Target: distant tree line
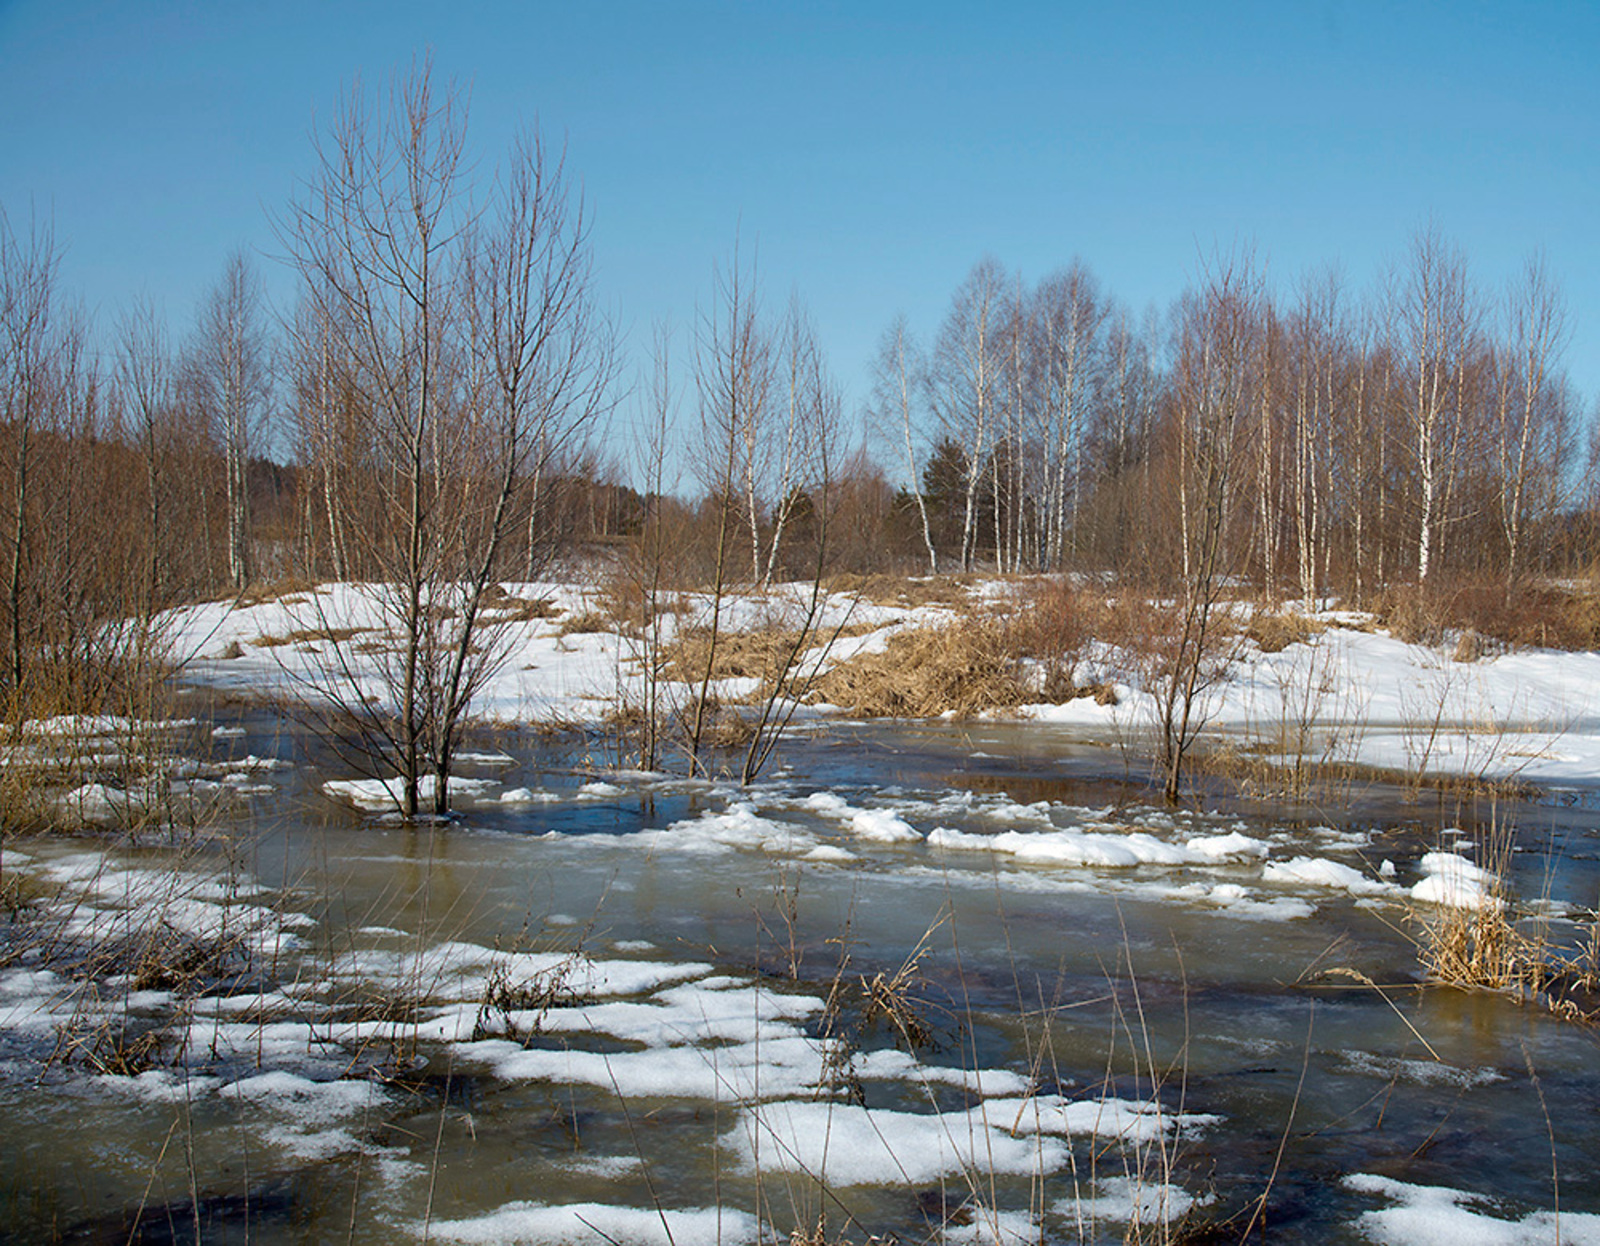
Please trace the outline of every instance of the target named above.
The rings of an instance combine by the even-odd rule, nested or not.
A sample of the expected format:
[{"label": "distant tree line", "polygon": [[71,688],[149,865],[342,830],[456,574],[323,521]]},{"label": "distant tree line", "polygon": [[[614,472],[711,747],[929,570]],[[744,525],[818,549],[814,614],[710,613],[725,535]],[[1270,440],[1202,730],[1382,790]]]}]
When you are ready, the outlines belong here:
[{"label": "distant tree line", "polygon": [[1249,256],[1218,257],[1167,313],[1136,323],[1078,262],[1030,287],[988,259],[971,270],[925,351],[915,349],[902,323],[889,330],[879,356],[873,413],[880,455],[921,486],[917,497],[925,566],[951,570],[1081,570],[1169,580],[1192,571],[1190,538],[1206,514],[1204,463],[1225,482],[1221,520],[1229,571],[1269,597],[1338,595],[1357,603],[1395,582],[1429,583],[1443,576],[1497,577],[1509,583],[1589,564],[1593,438],[1563,364],[1569,328],[1561,292],[1538,257],[1498,293],[1478,288],[1460,251],[1429,227],[1375,289],[1358,296],[1332,271],[1305,279],[1288,298],[1272,292]]},{"label": "distant tree line", "polygon": [[537,577],[556,559],[587,552],[621,560],[647,543],[676,581],[749,585],[847,572],[1076,571],[1152,586],[1192,583],[1200,565],[1265,597],[1369,601],[1392,585],[1469,578],[1514,585],[1589,567],[1595,546],[1594,434],[1564,369],[1568,317],[1556,280],[1537,257],[1501,290],[1478,286],[1462,253],[1430,226],[1373,288],[1355,292],[1332,270],[1276,292],[1249,255],[1217,256],[1167,312],[1132,316],[1079,260],[1031,284],[987,258],[972,269],[924,345],[901,320],[884,335],[859,436],[803,307],[770,314],[736,256],[693,331],[684,387],[662,346],[653,377],[619,389],[617,339],[595,306],[586,214],[567,189],[561,160],[527,139],[484,182],[466,173],[462,106],[419,75],[370,102],[356,95],[320,138],[313,177],[275,224],[301,285],[297,305],[274,319],[249,259],[232,256],[181,338],[146,304],[132,306],[92,350],[88,316],[60,283],[61,249],[46,225],[0,217],[0,687],[15,718],[100,624],[286,577],[411,583],[410,626],[425,631],[427,583],[477,586],[449,608],[473,610],[491,583]]}]

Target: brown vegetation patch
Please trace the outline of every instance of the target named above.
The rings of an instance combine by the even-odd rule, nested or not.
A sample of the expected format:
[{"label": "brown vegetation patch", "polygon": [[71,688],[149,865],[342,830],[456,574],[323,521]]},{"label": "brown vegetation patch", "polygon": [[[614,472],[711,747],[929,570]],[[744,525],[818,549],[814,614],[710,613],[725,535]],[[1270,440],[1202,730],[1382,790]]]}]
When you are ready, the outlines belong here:
[{"label": "brown vegetation patch", "polygon": [[492,585],[486,590],[484,605],[486,621],[497,623],[528,622],[557,617],[564,613],[563,609],[547,598],[528,598],[509,593],[501,585]]},{"label": "brown vegetation patch", "polygon": [[1262,654],[1277,653],[1294,644],[1302,644],[1327,630],[1327,624],[1292,612],[1260,613],[1253,616],[1245,629],[1244,634],[1255,643]]},{"label": "brown vegetation patch", "polygon": [[696,628],[685,631],[679,638],[663,647],[664,671],[668,678],[689,682],[705,679],[709,665],[711,679],[756,678],[770,684],[782,678],[803,639],[798,631],[770,628],[739,632],[721,631],[716,638],[714,655],[710,629]]},{"label": "brown vegetation patch", "polygon": [[837,630],[816,631],[768,627],[745,631],[720,631],[713,656],[709,628],[688,629],[676,640],[663,646],[664,674],[671,679],[692,682],[706,678],[707,662],[711,661],[710,679],[757,678],[769,687],[789,674],[791,663],[808,651],[844,636],[860,636],[878,629],[872,624],[851,624]]},{"label": "brown vegetation patch", "polygon": [[1600,926],[1592,923],[1586,947],[1571,951],[1555,946],[1541,927],[1527,933],[1511,921],[1508,908],[1493,904],[1475,909],[1444,907],[1429,916],[1413,915],[1422,931],[1418,953],[1428,980],[1451,987],[1504,992],[1542,1005],[1564,1019],[1591,1022],[1600,1016]]},{"label": "brown vegetation patch", "polygon": [[318,641],[340,643],[371,630],[367,628],[328,628],[296,629],[282,636],[262,634],[247,642],[255,647],[262,648],[277,647],[292,644],[310,644]]},{"label": "brown vegetation patch", "polygon": [[558,627],[558,636],[565,636],[575,634],[596,634],[616,630],[616,623],[609,615],[593,610],[587,610],[579,614],[564,617]]},{"label": "brown vegetation patch", "polygon": [[1453,632],[1461,661],[1472,661],[1500,650],[1534,647],[1573,651],[1600,649],[1600,596],[1592,591],[1552,585],[1525,585],[1509,588],[1501,581],[1454,583],[1448,585],[1402,585],[1389,589],[1378,602],[1376,614],[1395,637],[1407,642],[1442,646]]},{"label": "brown vegetation patch", "polygon": [[316,582],[303,578],[291,576],[268,582],[250,585],[236,598],[235,605],[242,609],[294,597],[303,601],[306,594],[314,593],[317,589]]},{"label": "brown vegetation patch", "polygon": [[884,652],[862,654],[838,664],[818,679],[817,694],[825,701],[860,716],[909,717],[970,716],[986,710],[1014,707],[1037,696],[1004,627],[991,619],[973,619],[943,627],[902,632],[891,637]]},{"label": "brown vegetation patch", "polygon": [[898,576],[879,573],[867,574],[845,573],[828,578],[822,587],[831,594],[853,596],[877,605],[910,608],[925,606],[965,607],[970,601],[969,587],[978,578],[971,575],[944,575],[929,577]]}]

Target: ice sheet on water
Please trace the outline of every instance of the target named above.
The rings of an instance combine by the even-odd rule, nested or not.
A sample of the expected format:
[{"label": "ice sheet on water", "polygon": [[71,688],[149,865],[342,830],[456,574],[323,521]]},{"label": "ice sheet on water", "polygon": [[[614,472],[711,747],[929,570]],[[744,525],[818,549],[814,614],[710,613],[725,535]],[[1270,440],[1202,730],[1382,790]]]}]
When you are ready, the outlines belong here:
[{"label": "ice sheet on water", "polygon": [[[481,1217],[431,1222],[427,1235],[435,1240],[464,1243],[519,1243],[525,1246],[673,1246],[693,1242],[714,1242],[727,1246],[759,1241],[772,1235],[763,1232],[760,1222],[748,1213],[724,1208],[670,1210],[589,1203],[552,1206],[534,1202],[513,1202]],[[422,1237],[420,1223],[414,1231]]]},{"label": "ice sheet on water", "polygon": [[1043,1240],[1039,1223],[1032,1215],[1024,1212],[994,1209],[974,1202],[964,1208],[963,1223],[947,1222],[940,1231],[938,1240],[945,1246],[1034,1246]]},{"label": "ice sheet on water", "polygon": [[1348,1190],[1386,1200],[1395,1205],[1363,1213],[1354,1225],[1369,1241],[1391,1246],[1600,1246],[1600,1215],[1569,1212],[1535,1211],[1515,1220],[1496,1213],[1493,1199],[1447,1188],[1415,1185],[1376,1175],[1360,1173],[1347,1176],[1343,1183]]},{"label": "ice sheet on water", "polygon": [[1091,1137],[1123,1143],[1147,1143],[1168,1136],[1180,1127],[1195,1129],[1217,1118],[1166,1113],[1158,1105],[1113,1099],[1069,1101],[1057,1096],[995,1098],[963,1111],[920,1113],[816,1101],[775,1101],[742,1112],[738,1125],[722,1140],[745,1171],[804,1172],[836,1184],[878,1185],[921,1184],[958,1176],[967,1171],[1019,1176],[1058,1171],[1070,1162],[1069,1137]]},{"label": "ice sheet on water", "polygon": [[498,1078],[509,1082],[530,1081],[591,1086],[637,1102],[663,1097],[734,1103],[811,1093],[821,1081],[825,1057],[816,1041],[775,1030],[759,1041],[708,1047],[685,1045],[635,1051],[604,1053],[570,1049],[525,1048],[518,1042],[490,1039],[458,1046],[458,1063],[470,1060],[488,1066]]},{"label": "ice sheet on water", "polygon": [[1422,1085],[1450,1085],[1472,1088],[1506,1080],[1505,1075],[1492,1068],[1461,1068],[1436,1060],[1414,1060],[1383,1056],[1359,1050],[1349,1050],[1338,1053],[1350,1071],[1391,1081],[1403,1080]]},{"label": "ice sheet on water", "polygon": [[1181,1220],[1193,1207],[1209,1200],[1199,1200],[1180,1187],[1162,1182],[1154,1177],[1147,1181],[1130,1176],[1100,1178],[1095,1184],[1096,1193],[1085,1192],[1076,1198],[1057,1201],[1052,1210],[1058,1215],[1074,1223],[1099,1220],[1126,1223],[1136,1222],[1146,1231]]},{"label": "ice sheet on water", "polygon": [[772,855],[828,860],[840,860],[835,848],[797,824],[759,815],[753,802],[740,800],[721,813],[712,812],[672,823],[664,830],[648,830],[614,838],[611,843],[632,843],[653,852],[674,852],[699,855],[718,855],[740,850],[757,851]]},{"label": "ice sheet on water", "polygon": [[1262,876],[1264,881],[1280,885],[1325,888],[1343,890],[1358,896],[1390,894],[1396,890],[1393,884],[1369,876],[1349,866],[1320,857],[1297,856],[1285,861],[1268,863],[1263,867]]},{"label": "ice sheet on water", "polygon": [[371,985],[457,992],[457,998],[479,998],[490,970],[501,971],[513,986],[539,979],[574,998],[635,995],[711,972],[708,964],[697,962],[661,962],[631,959],[598,959],[558,951],[502,952],[486,946],[462,941],[445,941],[420,950],[371,948],[350,952],[334,968],[338,977]]},{"label": "ice sheet on water", "polygon": [[1266,847],[1258,841],[1239,834],[1199,838],[1189,843],[1170,842],[1143,831],[1117,833],[1076,830],[1009,831],[986,835],[941,828],[929,833],[928,844],[943,849],[1005,853],[1029,863],[1117,868],[1131,868],[1143,865],[1209,865],[1224,861],[1253,859],[1265,855]]},{"label": "ice sheet on water", "polygon": [[[404,794],[404,783],[400,777],[354,780],[330,780],[323,783],[322,790],[331,798],[344,801],[368,812],[388,812],[400,809]],[[466,805],[485,800],[500,785],[493,780],[452,777],[449,786],[451,801],[459,805]],[[418,801],[425,807],[431,804],[437,791],[437,778],[433,775],[421,775],[418,780]]]},{"label": "ice sheet on water", "polygon": [[791,1172],[836,1185],[921,1185],[980,1169],[986,1174],[1022,1176],[1064,1168],[1071,1154],[1065,1141],[1056,1137],[1016,1135],[998,1117],[992,1120],[967,1112],[925,1114],[814,1101],[783,1101],[744,1111],[735,1127],[721,1141],[743,1172]]}]

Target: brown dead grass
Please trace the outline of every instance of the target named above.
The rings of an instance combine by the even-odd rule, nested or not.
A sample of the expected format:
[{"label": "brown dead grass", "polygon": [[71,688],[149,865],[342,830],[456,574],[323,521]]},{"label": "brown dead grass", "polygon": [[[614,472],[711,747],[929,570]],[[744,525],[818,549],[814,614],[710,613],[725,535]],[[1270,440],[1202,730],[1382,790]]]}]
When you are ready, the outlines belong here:
[{"label": "brown dead grass", "polygon": [[[761,629],[747,632],[722,632],[718,634],[710,677],[715,680],[735,678],[757,678],[769,683],[781,678],[800,638],[797,632],[780,629]],[[708,659],[712,658],[711,633],[705,629],[692,629],[664,648],[668,678],[692,682],[705,677]]]},{"label": "brown dead grass", "polygon": [[278,647],[293,644],[306,644],[320,642],[341,643],[373,629],[366,628],[311,628],[294,630],[284,635],[260,635],[247,642],[255,647],[262,648]]},{"label": "brown dead grass", "polygon": [[1091,695],[1101,705],[1116,704],[1117,692],[1112,682],[1082,678],[1086,655],[1097,639],[1136,648],[1147,641],[1139,627],[1148,625],[1149,610],[1133,609],[1057,577],[1036,577],[1018,582],[1010,600],[996,608],[966,613],[948,625],[898,633],[881,653],[861,655],[839,664],[819,681],[819,697],[857,715],[900,717],[970,716],[988,710],[1003,710],[1042,700],[1057,703]]},{"label": "brown dead grass", "polygon": [[587,610],[579,614],[564,616],[558,627],[558,636],[602,633],[616,630],[616,621],[609,615],[595,610]]},{"label": "brown dead grass", "polygon": [[[814,647],[825,644],[836,638],[834,631],[802,633],[796,629],[762,628],[749,631],[719,633],[710,675],[713,680],[736,678],[755,678],[761,680],[765,691],[789,674],[789,662]],[[692,682],[705,678],[711,646],[709,629],[691,629],[672,642],[663,646],[664,673],[668,679]],[[845,626],[836,634],[841,637],[862,635],[877,629],[868,623]]]},{"label": "brown dead grass", "polygon": [[1011,708],[1034,699],[1037,695],[1013,645],[1007,641],[1005,628],[985,618],[962,620],[945,627],[901,632],[890,638],[884,652],[862,654],[836,665],[819,679],[816,691],[820,698],[855,715],[867,717],[968,717],[986,710]]},{"label": "brown dead grass", "polygon": [[828,593],[855,596],[874,605],[910,608],[933,605],[960,609],[970,604],[969,587],[980,578],[974,575],[943,575],[931,577],[896,576],[878,573],[870,574],[844,573],[825,580],[823,587]]},{"label": "brown dead grass", "polygon": [[1600,649],[1600,595],[1591,589],[1548,585],[1524,585],[1508,590],[1503,582],[1452,581],[1447,584],[1394,586],[1380,598],[1375,612],[1394,636],[1407,642],[1442,646],[1453,633],[1464,662],[1505,650],[1534,647],[1573,651]]},{"label": "brown dead grass", "polygon": [[531,622],[560,616],[565,611],[547,598],[528,598],[512,594],[499,585],[491,585],[485,594],[484,608],[486,620],[493,623]]},{"label": "brown dead grass", "polygon": [[1418,942],[1420,962],[1429,981],[1458,989],[1496,991],[1542,1006],[1561,1019],[1592,1024],[1600,1020],[1600,923],[1592,923],[1587,945],[1575,950],[1559,948],[1540,928],[1525,932],[1510,920],[1507,909],[1489,906],[1478,909],[1443,908],[1430,915],[1413,915],[1422,932]]},{"label": "brown dead grass", "polygon": [[302,598],[317,591],[316,581],[290,576],[273,581],[250,585],[236,600],[236,606],[243,608],[269,603],[292,597]]},{"label": "brown dead grass", "polygon": [[1255,643],[1262,653],[1267,654],[1280,652],[1293,644],[1304,643],[1327,630],[1327,624],[1290,612],[1258,613],[1252,617],[1244,630],[1244,634]]}]

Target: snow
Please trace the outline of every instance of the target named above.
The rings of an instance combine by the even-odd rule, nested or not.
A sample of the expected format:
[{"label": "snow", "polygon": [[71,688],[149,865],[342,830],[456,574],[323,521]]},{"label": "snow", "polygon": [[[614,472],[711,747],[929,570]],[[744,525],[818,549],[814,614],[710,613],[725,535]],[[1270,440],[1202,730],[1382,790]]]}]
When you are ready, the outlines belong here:
[{"label": "snow", "polygon": [[1493,874],[1456,853],[1437,851],[1425,854],[1418,863],[1425,877],[1410,889],[1410,894],[1417,902],[1468,909],[1500,908],[1504,903],[1494,893],[1496,880]]},{"label": "snow", "polygon": [[1155,1105],[1110,1099],[1069,1101],[1055,1095],[1032,1098],[994,1098],[965,1111],[920,1113],[814,1101],[769,1103],[742,1113],[739,1123],[722,1141],[746,1172],[796,1172],[838,1185],[925,1184],[975,1171],[989,1174],[1023,1176],[1059,1171],[1071,1162],[1067,1138],[1077,1136],[1127,1144],[1147,1143],[1212,1122],[1215,1118],[1167,1114]]},{"label": "snow", "polygon": [[929,833],[928,844],[942,849],[1006,853],[1026,862],[1123,868],[1149,864],[1172,866],[1195,864],[1214,864],[1222,860],[1264,857],[1267,845],[1241,835],[1202,838],[1199,844],[1167,841],[1147,832],[1112,833],[1070,830],[1013,832],[985,835],[941,828]]},{"label": "snow", "polygon": [[[1200,709],[1209,726],[1270,744],[1309,730],[1311,759],[1345,761],[1405,772],[1584,783],[1600,772],[1600,654],[1528,650],[1457,663],[1445,648],[1408,643],[1371,627],[1370,619],[1353,612],[1326,611],[1313,617],[1327,629],[1273,654],[1250,650],[1223,682],[1206,690]],[[385,698],[381,656],[360,651],[387,627],[381,593],[370,585],[328,584],[309,595],[239,607],[222,601],[182,608],[168,614],[175,652],[190,656],[189,677],[233,691],[278,691],[316,700],[328,687],[329,646],[337,643],[361,696]],[[595,612],[599,605],[593,592],[570,583],[507,584],[514,595],[547,600],[558,615],[504,624],[506,659],[485,681],[472,709],[484,721],[598,721],[621,699],[637,705],[641,693],[637,643],[610,631],[561,635],[561,619]],[[1090,698],[1022,707],[1024,719],[1085,729],[1098,738],[1126,739],[1156,724],[1155,699],[1138,677],[1137,662],[1106,645],[1092,645],[1082,675],[1116,683],[1120,703],[1103,707]],[[949,623],[956,615],[944,607],[879,606],[840,593],[822,601],[823,627],[845,623],[873,629],[804,655],[807,669],[882,650],[897,631]],[[806,585],[778,585],[764,597],[735,595],[722,602],[722,625],[735,630],[794,621],[810,596]],[[112,719],[63,719],[30,726],[31,736],[53,733],[113,741],[127,734],[128,724]],[[712,605],[704,594],[685,594],[682,614],[667,618],[668,629],[704,621]],[[286,637],[334,627],[362,629],[347,641],[286,642]],[[973,597],[1003,601],[1013,592],[1011,585],[974,585]],[[750,692],[754,681],[729,680],[721,691],[726,697]],[[683,686],[667,687],[669,701]]]},{"label": "snow", "polygon": [[1268,863],[1263,869],[1263,881],[1282,884],[1341,889],[1356,895],[1386,894],[1393,890],[1392,886],[1380,880],[1371,878],[1349,866],[1322,858],[1297,856],[1287,861]]},{"label": "snow", "polygon": [[[592,1203],[551,1206],[534,1202],[513,1202],[481,1217],[431,1222],[426,1235],[438,1241],[469,1243],[519,1243],[531,1246],[665,1246],[694,1242],[716,1242],[731,1246],[765,1239],[759,1220],[744,1212],[717,1208],[686,1210],[625,1207]],[[419,1239],[423,1236],[423,1225],[413,1228]]]},{"label": "snow", "polygon": [[1393,1246],[1600,1246],[1600,1215],[1569,1212],[1536,1211],[1514,1220],[1475,1207],[1495,1207],[1491,1199],[1445,1188],[1415,1185],[1372,1174],[1355,1174],[1344,1178],[1345,1189],[1398,1204],[1362,1214],[1355,1225],[1368,1241]]},{"label": "snow", "polygon": [[1170,1224],[1181,1219],[1200,1202],[1182,1188],[1153,1179],[1147,1181],[1130,1176],[1100,1179],[1097,1183],[1099,1193],[1059,1202],[1054,1206],[1055,1213],[1069,1220],[1107,1220],[1123,1223],[1137,1222],[1141,1227]]}]

